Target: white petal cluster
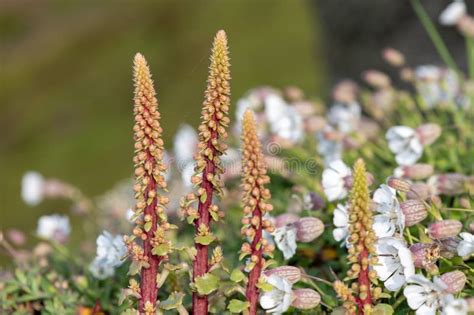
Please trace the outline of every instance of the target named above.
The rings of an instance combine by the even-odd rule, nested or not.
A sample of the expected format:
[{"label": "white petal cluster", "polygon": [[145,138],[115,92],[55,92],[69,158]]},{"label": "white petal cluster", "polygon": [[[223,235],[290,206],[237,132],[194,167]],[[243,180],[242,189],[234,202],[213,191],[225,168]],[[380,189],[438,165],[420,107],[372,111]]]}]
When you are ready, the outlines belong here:
[{"label": "white petal cluster", "polygon": [[351,169],[341,160],[337,160],[330,163],[328,168],[323,171],[322,180],[322,185],[325,193],[329,201],[340,200],[346,197],[348,193],[348,189],[346,184],[347,178],[351,176]]},{"label": "white petal cluster", "polygon": [[125,255],[127,250],[125,245],[123,241],[123,236],[120,235],[114,236],[107,231],[103,231],[103,233],[98,237],[96,241],[97,247],[96,252],[96,256],[94,260],[89,267],[89,269],[93,276],[99,279],[104,279],[113,276],[115,272],[115,268],[119,266],[123,263],[122,259]]},{"label": "white petal cluster", "polygon": [[405,217],[400,207],[399,201],[397,199],[395,189],[391,188],[383,183],[374,193],[373,200],[376,206],[376,210],[379,214],[374,216],[374,221],[373,228],[378,238],[385,237],[389,237],[394,235],[396,231],[403,232]]},{"label": "white petal cluster", "polygon": [[407,302],[410,308],[416,311],[416,315],[436,315],[437,310],[441,308],[446,300],[452,300],[452,295],[444,293],[444,291],[447,287],[442,280],[436,277],[432,282],[419,273],[418,275],[411,276],[408,280],[409,285],[406,286],[403,292],[407,300]]},{"label": "white petal cluster", "polygon": [[459,234],[462,239],[458,245],[457,250],[459,256],[464,257],[468,257],[474,254],[474,235],[470,233],[466,232],[463,232]]},{"label": "white petal cluster", "polygon": [[395,155],[396,160],[397,164],[402,165],[412,165],[416,163],[423,153],[423,147],[417,135],[416,131],[412,128],[405,126],[395,126],[387,130],[386,137],[388,144],[389,148]]},{"label": "white petal cluster", "polygon": [[466,15],[466,5],[463,0],[455,0],[445,8],[442,12],[439,17],[439,21],[441,25],[449,26],[456,25],[461,18],[465,15]]},{"label": "white petal cluster", "polygon": [[71,231],[69,219],[67,216],[65,216],[54,214],[56,215],[49,215],[40,217],[37,227],[36,234],[40,237],[47,239],[56,241],[62,243],[66,241]]},{"label": "white petal cluster", "polygon": [[281,138],[294,143],[301,141],[304,135],[302,118],[295,109],[285,102],[285,101],[280,95],[274,94],[270,94],[265,99],[265,112],[270,128],[271,133]]},{"label": "white petal cluster", "polygon": [[21,195],[24,202],[30,206],[34,206],[40,203],[43,199],[43,195],[44,179],[40,173],[33,171],[29,171],[24,174],[22,179],[21,188]]},{"label": "white petal cluster", "polygon": [[191,178],[194,173],[194,156],[198,148],[198,136],[196,131],[190,125],[184,124],[179,129],[174,138],[173,145],[173,151],[176,162],[177,167],[181,174],[183,184],[187,187],[191,187]]},{"label": "white petal cluster", "polygon": [[272,290],[268,292],[263,293],[260,297],[260,305],[267,313],[272,314],[282,314],[287,311],[291,304],[293,299],[292,283],[288,280],[275,274],[271,274],[267,279],[267,283],[272,286]]},{"label": "white petal cluster", "polygon": [[348,205],[338,204],[334,210],[333,223],[337,227],[333,231],[333,236],[335,240],[339,242],[343,241],[343,244],[348,245],[347,239],[349,235],[349,231],[348,228],[349,224],[348,211]]},{"label": "white petal cluster", "polygon": [[327,137],[327,134],[334,132],[334,128],[330,125],[326,125],[323,130],[317,133],[318,147],[318,153],[324,157],[324,162],[325,166],[329,166],[331,162],[341,159],[342,155],[343,147],[342,141],[338,139],[331,139]]},{"label": "white petal cluster", "polygon": [[361,110],[360,105],[356,102],[352,102],[347,104],[343,103],[337,103],[331,107],[327,116],[328,120],[332,125],[337,127],[338,130],[344,133],[349,133],[357,129],[361,116]]},{"label": "white petal cluster", "polygon": [[297,246],[296,242],[297,236],[297,228],[292,224],[289,224],[276,228],[273,233],[274,241],[277,247],[283,254],[285,259],[289,259],[295,255]]}]

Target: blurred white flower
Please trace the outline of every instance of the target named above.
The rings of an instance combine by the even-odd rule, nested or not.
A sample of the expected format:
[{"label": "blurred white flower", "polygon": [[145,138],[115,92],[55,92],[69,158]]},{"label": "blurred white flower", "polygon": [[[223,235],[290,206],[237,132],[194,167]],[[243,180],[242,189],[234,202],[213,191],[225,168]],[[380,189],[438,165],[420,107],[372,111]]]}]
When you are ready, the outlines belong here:
[{"label": "blurred white flower", "polygon": [[416,86],[418,92],[428,108],[432,108],[443,102],[453,102],[463,109],[469,104],[462,92],[461,82],[457,73],[451,69],[446,69],[431,65],[423,65],[416,68],[415,72]]},{"label": "blurred white flower", "polygon": [[47,216],[43,216],[38,220],[38,224],[36,233],[39,237],[64,243],[67,239],[70,233],[71,229],[68,216],[59,215],[51,215]]},{"label": "blurred white flower", "polygon": [[435,277],[433,283],[420,274],[416,275],[412,276],[406,281],[411,284],[406,286],[403,292],[411,309],[416,310],[416,315],[436,315],[437,310],[442,306],[444,299],[450,298],[450,295],[443,292],[447,287],[439,277]]},{"label": "blurred white flower", "polygon": [[317,151],[324,157],[324,162],[325,166],[329,166],[330,163],[337,160],[340,160],[342,156],[343,146],[342,142],[338,139],[334,139],[327,136],[335,131],[332,126],[326,125],[322,131],[317,133],[318,145]]},{"label": "blurred white flower", "polygon": [[281,96],[274,94],[270,94],[265,99],[265,112],[272,134],[273,134],[283,139],[293,142],[298,142],[304,137],[303,124],[303,120],[296,110],[288,105]]},{"label": "blurred white flower", "polygon": [[456,25],[459,20],[465,15],[466,15],[466,5],[463,0],[455,0],[445,8],[439,17],[439,21],[441,25],[449,26]]},{"label": "blurred white flower", "polygon": [[474,235],[470,233],[466,232],[460,233],[460,235],[462,239],[458,245],[457,250],[459,256],[464,257],[468,257],[474,254]]},{"label": "blurred white flower", "polygon": [[464,299],[455,299],[451,296],[447,297],[443,301],[444,306],[442,311],[442,315],[467,315],[469,310],[468,304],[466,300]]},{"label": "blurred white flower", "polygon": [[292,224],[288,224],[280,227],[277,227],[273,233],[274,239],[278,249],[283,253],[285,259],[289,259],[295,255],[297,246],[296,242],[297,234],[297,228]]},{"label": "blurred white flower", "polygon": [[120,235],[114,236],[107,231],[103,231],[103,233],[98,237],[96,241],[97,247],[96,252],[96,256],[94,260],[89,267],[89,269],[94,276],[99,279],[104,279],[114,275],[115,268],[119,266],[123,263],[122,258],[126,253],[127,249],[123,241],[123,237]]},{"label": "blurred white flower", "polygon": [[406,126],[394,126],[387,130],[386,137],[390,149],[395,155],[397,164],[402,165],[411,165],[415,163],[422,155],[423,151],[423,147],[414,129]]},{"label": "blurred white flower", "polygon": [[396,197],[396,190],[384,184],[383,184],[374,192],[373,199],[376,205],[376,210],[379,214],[374,217],[373,228],[378,238],[393,236],[396,230],[402,233],[405,225],[405,217],[401,209],[399,202]]},{"label": "blurred white flower", "polygon": [[339,242],[343,241],[345,242],[342,243],[347,245],[347,238],[349,234],[348,227],[349,223],[348,216],[348,208],[347,210],[348,205],[346,204],[347,205],[338,204],[336,208],[334,210],[333,223],[336,227],[333,231],[333,236],[335,240]]},{"label": "blurred white flower", "polygon": [[24,202],[30,206],[34,206],[38,204],[43,200],[44,186],[44,179],[40,173],[33,171],[29,171],[24,174],[22,179],[21,190],[21,195]]},{"label": "blurred white flower", "polygon": [[323,171],[322,180],[322,185],[325,193],[329,201],[339,200],[345,198],[348,193],[347,181],[351,175],[351,169],[341,160],[335,160],[328,165],[330,166]]},{"label": "blurred white flower", "polygon": [[196,153],[198,144],[198,136],[194,128],[187,124],[183,124],[178,130],[174,138],[173,143],[173,151],[176,161],[176,163],[181,170],[186,164],[194,162],[194,154]]},{"label": "blurred white flower", "polygon": [[260,305],[267,313],[272,314],[282,314],[287,311],[291,304],[293,299],[292,283],[288,280],[275,274],[273,274],[266,278],[268,284],[272,285],[272,290],[268,292],[263,293],[260,297]]},{"label": "blurred white flower", "polygon": [[135,213],[132,209],[131,210],[130,208],[126,210],[126,217],[127,221],[129,221],[131,223],[135,222],[132,219]]},{"label": "blurred white flower", "polygon": [[404,242],[398,239],[391,237],[387,238],[382,238],[377,241],[376,246],[376,250],[378,257],[378,263],[373,267],[377,274],[380,280],[384,282],[386,288],[391,291],[397,291],[406,283],[407,279],[415,274],[415,270],[414,263],[411,252],[406,246]]},{"label": "blurred white flower", "polygon": [[331,107],[327,116],[329,122],[335,126],[337,126],[338,130],[344,133],[348,133],[354,131],[359,123],[361,115],[361,109],[359,104],[355,101],[347,104],[340,103],[336,104]]}]

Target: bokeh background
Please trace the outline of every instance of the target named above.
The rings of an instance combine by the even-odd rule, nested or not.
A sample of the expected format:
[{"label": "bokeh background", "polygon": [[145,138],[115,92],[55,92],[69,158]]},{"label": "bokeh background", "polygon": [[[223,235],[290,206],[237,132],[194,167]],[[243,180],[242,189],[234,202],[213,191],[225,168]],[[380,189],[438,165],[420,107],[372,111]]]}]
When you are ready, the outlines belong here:
[{"label": "bokeh background", "polygon": [[[284,87],[289,84],[299,86],[310,95],[328,101],[330,93],[329,86],[344,76],[358,80],[362,71],[368,68],[388,70],[380,57],[380,50],[389,45],[406,52],[410,63],[441,63],[412,10],[409,1],[377,0],[274,1],[260,0],[196,1],[192,0],[162,1],[32,1],[2,0],[0,4],[0,210],[0,229],[16,227],[34,235],[37,219],[43,214],[68,212],[68,206],[60,201],[48,201],[30,209],[20,199],[20,180],[26,170],[36,170],[48,177],[57,177],[75,184],[90,196],[99,195],[132,173],[132,93],[131,68],[133,55],[139,50],[147,57],[155,78],[162,115],[165,141],[168,147],[175,132],[182,122],[197,125],[206,78],[210,45],[215,32],[222,28],[228,32],[232,61],[232,92],[234,102],[249,89],[262,84]],[[459,62],[464,59],[463,43],[455,30],[445,28],[440,31]],[[435,18],[450,1],[423,1],[429,13]]]}]

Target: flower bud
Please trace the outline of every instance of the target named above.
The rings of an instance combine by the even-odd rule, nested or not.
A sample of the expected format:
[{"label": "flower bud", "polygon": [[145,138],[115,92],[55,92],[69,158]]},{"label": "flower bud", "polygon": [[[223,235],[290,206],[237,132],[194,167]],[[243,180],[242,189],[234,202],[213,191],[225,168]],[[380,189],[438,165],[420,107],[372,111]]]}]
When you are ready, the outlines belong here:
[{"label": "flower bud", "polygon": [[390,86],[391,82],[390,78],[384,73],[376,70],[367,70],[362,75],[364,80],[370,85],[375,88],[385,88]]},{"label": "flower bud", "polygon": [[451,294],[455,294],[462,291],[464,287],[467,280],[466,275],[462,272],[458,270],[450,272],[441,275],[441,279],[447,286],[446,292]]},{"label": "flower bud", "polygon": [[315,308],[319,304],[321,300],[321,296],[315,291],[312,289],[305,288],[301,289],[297,289],[293,290],[293,293],[294,299],[291,305],[291,306],[295,308],[304,310],[311,309]]},{"label": "flower bud", "polygon": [[457,255],[457,248],[460,242],[460,239],[456,237],[449,237],[438,241],[438,244],[440,248],[440,255],[445,258],[451,259]]},{"label": "flower bud", "polygon": [[428,234],[430,238],[435,239],[442,239],[457,236],[461,232],[462,228],[462,223],[457,220],[442,220],[430,224],[428,228]]},{"label": "flower bud", "polygon": [[474,312],[474,297],[470,297],[466,298],[466,301],[468,305],[468,311],[470,312]]},{"label": "flower bud", "polygon": [[395,169],[395,173],[394,171],[395,176],[408,178],[414,180],[421,180],[426,178],[432,175],[434,171],[434,169],[432,165],[428,164],[415,164],[413,165],[401,166]]},{"label": "flower bud", "polygon": [[270,276],[274,274],[280,277],[285,278],[292,283],[295,283],[301,280],[301,271],[299,268],[292,266],[282,266],[280,267],[274,268],[266,271],[263,273],[267,276]]},{"label": "flower bud", "polygon": [[465,175],[457,173],[445,173],[447,174],[442,174],[431,177],[428,181],[428,183],[435,187],[436,193],[439,194],[451,196],[460,194],[465,192],[465,186],[467,178]]},{"label": "flower bud", "polygon": [[307,243],[312,241],[318,237],[323,233],[324,229],[324,224],[320,219],[312,217],[305,217],[300,219],[296,224],[297,230],[297,240],[300,242]]},{"label": "flower bud", "polygon": [[412,253],[413,258],[415,267],[421,268],[425,268],[428,266],[435,264],[439,257],[439,246],[434,243],[416,243],[412,245],[409,248]]},{"label": "flower bud", "polygon": [[468,37],[474,37],[474,18],[470,17],[472,16],[465,15],[464,16],[460,18],[457,24],[457,26],[460,32],[464,35]]},{"label": "flower bud", "polygon": [[345,103],[350,103],[356,100],[358,91],[358,87],[356,83],[354,81],[350,80],[343,80],[335,85],[333,89],[332,94],[333,97],[336,102]]},{"label": "flower bud", "polygon": [[400,203],[401,210],[405,216],[405,223],[407,227],[412,226],[424,220],[428,216],[428,212],[424,203],[419,200],[414,199],[412,200],[408,200]]},{"label": "flower bud", "polygon": [[424,200],[428,199],[431,195],[433,195],[432,187],[430,185],[423,183],[415,183],[411,185],[410,189],[407,193],[406,195],[407,199],[413,199]]},{"label": "flower bud", "polygon": [[471,208],[471,204],[469,198],[462,197],[459,199],[459,203],[462,208],[469,209]]},{"label": "flower bud", "polygon": [[402,192],[409,192],[412,186],[412,185],[409,181],[402,179],[394,177],[389,177],[387,181],[387,185],[392,188]]},{"label": "flower bud", "polygon": [[399,51],[395,49],[391,48],[385,48],[382,53],[382,55],[386,62],[393,66],[398,67],[403,66],[405,62],[405,58],[403,54]]},{"label": "flower bud", "polygon": [[417,134],[421,144],[424,145],[429,145],[435,142],[440,135],[442,130],[440,126],[436,124],[432,123],[427,123],[429,124],[424,124],[416,128],[416,134]]},{"label": "flower bud", "polygon": [[280,215],[275,218],[275,222],[274,226],[277,228],[290,224],[292,224],[298,221],[299,220],[299,216],[290,213],[286,213]]}]

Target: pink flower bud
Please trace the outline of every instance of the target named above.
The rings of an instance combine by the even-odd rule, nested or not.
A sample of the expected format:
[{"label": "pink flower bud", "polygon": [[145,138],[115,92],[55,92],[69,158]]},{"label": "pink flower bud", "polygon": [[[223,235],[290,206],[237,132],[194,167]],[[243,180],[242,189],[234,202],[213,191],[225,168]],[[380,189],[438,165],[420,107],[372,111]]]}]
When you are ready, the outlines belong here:
[{"label": "pink flower bud", "polygon": [[412,253],[413,258],[415,267],[421,268],[425,268],[434,264],[438,260],[439,256],[439,246],[434,243],[416,243],[412,245],[409,248]]},{"label": "pink flower bud", "polygon": [[25,234],[21,231],[17,229],[11,229],[6,232],[6,233],[9,239],[13,244],[17,246],[21,246],[25,244],[26,240],[26,238]]},{"label": "pink flower bud", "polygon": [[336,102],[346,103],[350,103],[356,100],[358,91],[358,87],[357,85],[354,81],[348,80],[343,80],[335,85],[332,92],[333,97]]},{"label": "pink flower bud", "polygon": [[469,198],[463,197],[462,196],[459,200],[459,202],[460,206],[466,209],[470,209],[471,208],[471,204]]},{"label": "pink flower bud", "polygon": [[468,37],[474,37],[474,18],[468,15],[463,15],[458,22],[457,26],[460,32],[464,35]]},{"label": "pink flower bud", "polygon": [[443,282],[447,285],[447,289],[445,291],[451,294],[454,294],[462,291],[464,287],[467,280],[466,275],[462,272],[458,270],[450,272],[444,274],[440,277]]},{"label": "pink flower bud", "polygon": [[403,54],[399,51],[395,49],[391,48],[385,48],[382,53],[382,55],[386,62],[387,62],[391,65],[397,67],[404,65],[405,62],[405,58]]},{"label": "pink flower bud", "polygon": [[424,220],[428,216],[428,212],[424,203],[419,200],[414,199],[412,200],[408,200],[400,203],[401,209],[405,216],[405,224],[408,226],[412,226]]},{"label": "pink flower bud", "polygon": [[301,271],[299,268],[292,266],[282,266],[280,267],[274,268],[266,271],[263,273],[267,276],[270,276],[274,274],[281,277],[285,278],[292,283],[295,283],[301,280]]},{"label": "pink flower bud", "polygon": [[430,238],[435,239],[442,239],[457,236],[461,232],[462,228],[462,223],[457,220],[442,220],[430,224],[428,228],[428,234]]},{"label": "pink flower bud", "polygon": [[447,174],[442,174],[431,177],[428,182],[433,186],[438,194],[446,195],[451,196],[460,194],[465,192],[465,186],[467,179],[465,175],[457,173],[445,173]]},{"label": "pink flower bud", "polygon": [[416,132],[420,141],[421,145],[429,145],[435,142],[440,135],[442,130],[440,126],[436,124],[432,123],[427,123],[429,124],[424,124],[416,128]]},{"label": "pink flower bud", "polygon": [[297,230],[297,240],[300,242],[307,243],[312,241],[318,237],[323,233],[324,229],[324,224],[320,219],[312,217],[305,217],[300,219],[296,224]]},{"label": "pink flower bud", "polygon": [[294,299],[291,305],[291,306],[295,308],[304,310],[311,309],[315,308],[320,303],[321,299],[320,294],[315,291],[312,289],[305,288],[301,289],[297,289],[293,290],[293,293]]},{"label": "pink flower bud", "polygon": [[430,185],[423,183],[414,183],[409,190],[406,195],[407,199],[412,199],[425,200],[429,198],[433,193],[432,187]]},{"label": "pink flower bud", "polygon": [[468,305],[468,311],[470,312],[474,312],[474,297],[470,297],[466,298],[466,301]]},{"label": "pink flower bud", "polygon": [[394,177],[389,177],[389,178],[387,181],[387,185],[392,188],[397,190],[398,191],[403,192],[407,192],[411,190],[412,185],[409,181],[402,179]]},{"label": "pink flower bud", "polygon": [[403,177],[408,178],[414,180],[421,180],[426,178],[432,175],[434,171],[434,169],[432,165],[426,164],[415,164],[413,165],[401,166],[396,169],[394,174],[398,177]]},{"label": "pink flower bud", "polygon": [[276,228],[277,228],[290,224],[292,224],[298,221],[299,220],[299,216],[289,213],[284,213],[286,214],[282,214],[276,217],[275,220],[274,224]]},{"label": "pink flower bud", "polygon": [[376,70],[367,70],[362,75],[364,80],[370,85],[375,88],[385,88],[390,86],[391,82],[390,78],[384,73]]}]

